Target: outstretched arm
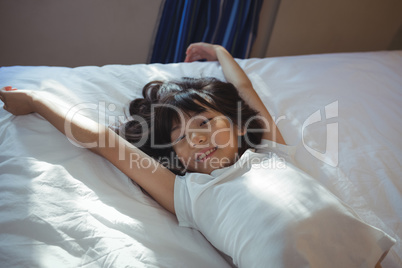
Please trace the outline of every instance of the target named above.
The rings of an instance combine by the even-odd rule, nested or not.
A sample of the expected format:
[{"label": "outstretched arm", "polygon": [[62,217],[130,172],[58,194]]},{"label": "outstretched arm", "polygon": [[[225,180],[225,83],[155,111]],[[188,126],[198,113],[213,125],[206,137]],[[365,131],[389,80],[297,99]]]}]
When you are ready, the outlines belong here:
[{"label": "outstretched arm", "polygon": [[260,112],[260,114],[265,120],[267,124],[266,126],[266,130],[263,135],[263,139],[271,140],[282,144],[286,144],[277,126],[263,103],[254,89],[251,82],[246,74],[225,48],[219,45],[215,45],[204,43],[196,43],[190,45],[187,50],[185,62],[190,62],[205,59],[209,61],[219,61],[223,71],[226,80],[234,85],[238,90],[240,95],[250,107]]},{"label": "outstretched arm", "polygon": [[[170,212],[175,213],[174,206],[174,185],[175,175],[150,157],[118,135],[110,129],[86,117],[76,113],[72,114],[67,109],[60,105],[53,99],[41,92],[21,90],[13,90],[7,87],[0,90],[0,99],[4,104],[4,109],[15,115],[24,115],[36,112],[42,116],[67,137],[82,146],[102,156],[108,160],[145,190],[161,205]],[[148,160],[140,162],[154,163],[151,165],[141,166],[137,165],[140,159]]]}]

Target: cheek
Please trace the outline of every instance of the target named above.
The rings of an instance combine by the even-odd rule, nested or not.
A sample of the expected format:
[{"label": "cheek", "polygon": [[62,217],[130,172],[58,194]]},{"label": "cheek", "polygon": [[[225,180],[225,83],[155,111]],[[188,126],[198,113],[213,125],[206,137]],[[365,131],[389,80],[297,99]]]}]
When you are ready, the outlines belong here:
[{"label": "cheek", "polygon": [[175,144],[177,145],[173,146],[173,149],[178,157],[181,158],[186,158],[188,157],[186,152],[187,152],[184,147],[186,147],[182,144]]},{"label": "cheek", "polygon": [[237,137],[232,129],[228,128],[224,129],[221,129],[215,132],[213,136],[212,137],[212,143],[213,143],[219,146],[235,146],[237,143]]}]

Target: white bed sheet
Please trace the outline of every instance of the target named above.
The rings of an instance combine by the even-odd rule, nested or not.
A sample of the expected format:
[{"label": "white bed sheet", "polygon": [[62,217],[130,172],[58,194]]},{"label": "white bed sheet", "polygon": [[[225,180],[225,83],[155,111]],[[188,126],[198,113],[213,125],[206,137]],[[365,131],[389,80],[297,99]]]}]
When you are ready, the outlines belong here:
[{"label": "white bed sheet", "polygon": [[[72,144],[46,121],[36,114],[15,117],[0,109],[0,263],[3,267],[230,267],[229,263],[196,231],[178,226],[176,219],[143,193],[124,175],[104,159]],[[314,55],[261,59],[239,60],[240,65],[245,69],[264,102],[276,120],[287,143],[297,145],[296,159],[298,166],[310,174],[350,206],[367,222],[382,229],[398,241],[383,262],[383,267],[402,267],[402,181],[399,176],[402,172],[402,123],[402,51]],[[196,63],[176,64],[90,66],[74,68],[56,67],[0,67],[0,87],[10,85],[19,88],[47,91],[61,99],[71,107],[80,108],[83,114],[108,124],[119,118],[130,100],[139,96],[143,85],[154,79],[170,79],[185,76],[213,76],[224,79],[218,63]]]}]

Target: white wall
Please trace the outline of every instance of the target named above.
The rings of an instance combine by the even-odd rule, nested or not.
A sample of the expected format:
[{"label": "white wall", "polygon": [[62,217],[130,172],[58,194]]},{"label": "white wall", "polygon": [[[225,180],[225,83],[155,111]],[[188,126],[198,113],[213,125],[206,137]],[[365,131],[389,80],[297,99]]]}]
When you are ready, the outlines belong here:
[{"label": "white wall", "polygon": [[48,65],[69,66],[117,64],[125,64],[146,63],[158,20],[158,16],[163,0],[42,0],[38,1],[26,0],[0,0],[0,66],[17,65]]},{"label": "white wall", "polygon": [[[261,14],[259,34],[251,55],[255,57],[286,56],[293,55],[340,52],[371,51],[391,49],[402,49],[400,42],[402,38],[402,0],[396,0],[279,0],[265,0]],[[271,32],[260,30],[270,24],[263,15],[274,1],[280,2],[278,12]],[[270,43],[265,46],[265,53],[260,42],[268,38]]]},{"label": "white wall", "polygon": [[[146,63],[152,50],[153,39],[158,25],[158,19],[164,0],[0,0],[0,66],[19,65],[47,65],[68,66]],[[402,49],[402,0],[264,0],[261,13],[257,38],[250,57],[263,57],[338,52],[346,52],[393,49]]]}]

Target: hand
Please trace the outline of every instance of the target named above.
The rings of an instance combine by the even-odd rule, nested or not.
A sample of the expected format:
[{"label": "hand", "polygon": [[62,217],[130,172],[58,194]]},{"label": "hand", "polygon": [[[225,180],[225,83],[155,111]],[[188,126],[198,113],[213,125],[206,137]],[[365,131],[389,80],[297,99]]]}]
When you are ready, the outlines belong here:
[{"label": "hand", "polygon": [[186,51],[186,57],[184,62],[192,62],[194,61],[206,59],[208,61],[215,61],[218,59],[217,56],[216,49],[221,46],[205,43],[194,43],[189,46]]},{"label": "hand", "polygon": [[4,103],[3,108],[14,115],[25,115],[34,112],[33,105],[33,95],[31,91],[23,90],[18,90],[15,88],[10,87],[12,86],[8,86],[0,89],[0,100]]}]

